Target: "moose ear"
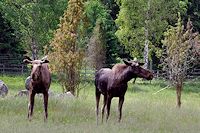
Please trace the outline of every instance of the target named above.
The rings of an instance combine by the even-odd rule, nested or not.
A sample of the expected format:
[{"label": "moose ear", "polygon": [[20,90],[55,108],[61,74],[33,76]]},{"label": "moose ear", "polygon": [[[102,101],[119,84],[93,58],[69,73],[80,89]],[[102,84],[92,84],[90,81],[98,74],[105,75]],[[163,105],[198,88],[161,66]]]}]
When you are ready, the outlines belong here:
[{"label": "moose ear", "polygon": [[132,63],[128,61],[123,59],[123,61],[126,65],[130,66],[131,64]]},{"label": "moose ear", "polygon": [[138,62],[139,66],[142,66],[146,63],[141,62]]},{"label": "moose ear", "polygon": [[44,63],[48,63],[50,62],[46,59],[42,61],[42,65]]},{"label": "moose ear", "polygon": [[26,56],[25,55],[23,59],[25,60],[26,59],[30,61],[32,61],[32,59],[30,57]]},{"label": "moose ear", "polygon": [[33,62],[27,59],[25,59],[24,58],[23,63],[30,64]]},{"label": "moose ear", "polygon": [[49,60],[46,59],[44,62],[45,63],[49,63]]}]

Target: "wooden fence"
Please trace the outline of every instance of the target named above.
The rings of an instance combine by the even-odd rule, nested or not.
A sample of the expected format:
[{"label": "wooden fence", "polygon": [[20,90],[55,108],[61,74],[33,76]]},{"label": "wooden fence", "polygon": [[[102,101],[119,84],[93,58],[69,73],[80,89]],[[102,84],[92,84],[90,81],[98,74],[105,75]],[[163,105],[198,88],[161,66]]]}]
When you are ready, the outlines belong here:
[{"label": "wooden fence", "polygon": [[[82,81],[92,81],[94,80],[94,76],[95,74],[94,70],[88,69],[83,70],[85,71],[81,71],[81,77]],[[195,69],[191,70],[189,73],[188,71],[187,79],[191,79],[200,78],[200,69]],[[167,79],[167,75],[164,71],[160,70],[152,70],[154,74],[154,78],[156,79],[161,78],[165,79],[166,77]]]},{"label": "wooden fence", "polygon": [[26,65],[24,64],[22,64],[22,55],[16,55],[2,54],[4,55],[0,54],[0,74],[24,74],[28,70]]},{"label": "wooden fence", "polygon": [[[0,64],[0,74],[23,74],[28,72],[29,71],[26,65],[22,64]],[[81,80],[84,81],[90,81],[94,80],[94,76],[95,74],[94,70],[89,69],[85,69],[81,71]],[[190,79],[200,78],[200,69],[194,69],[188,73],[187,78]],[[154,74],[154,78],[166,78],[167,74],[160,70],[153,70]]]},{"label": "wooden fence", "polygon": [[0,64],[0,74],[23,74],[28,71],[27,66],[22,64],[21,65],[19,64]]},{"label": "wooden fence", "polygon": [[[191,79],[200,78],[200,68],[195,68],[189,71],[188,72],[188,73],[186,77],[187,79]],[[167,75],[164,71],[160,70],[153,70],[154,74],[154,78],[167,78]]]},{"label": "wooden fence", "polygon": [[[22,55],[15,55],[15,56],[7,54],[5,55],[0,54],[0,74],[23,74],[29,71],[26,65],[24,64],[22,64]],[[84,69],[81,70],[81,80],[84,81],[90,81],[94,80],[94,77],[95,71],[86,67],[88,65],[86,65]],[[198,68],[193,69],[188,72],[187,78],[191,79],[192,78],[199,78],[200,76],[200,67]],[[167,77],[166,73],[160,70],[153,70],[155,79],[156,78],[165,78]]]},{"label": "wooden fence", "polygon": [[188,72],[187,78],[189,79],[200,78],[200,68],[196,68]]}]

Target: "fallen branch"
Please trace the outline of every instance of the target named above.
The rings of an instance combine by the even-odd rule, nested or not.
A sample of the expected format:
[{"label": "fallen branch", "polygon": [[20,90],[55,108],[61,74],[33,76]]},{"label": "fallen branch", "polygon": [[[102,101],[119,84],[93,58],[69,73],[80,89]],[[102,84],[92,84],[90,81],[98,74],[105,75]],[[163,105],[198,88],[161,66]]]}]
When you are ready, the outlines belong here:
[{"label": "fallen branch", "polygon": [[152,94],[154,95],[170,87],[169,85],[159,90]]}]

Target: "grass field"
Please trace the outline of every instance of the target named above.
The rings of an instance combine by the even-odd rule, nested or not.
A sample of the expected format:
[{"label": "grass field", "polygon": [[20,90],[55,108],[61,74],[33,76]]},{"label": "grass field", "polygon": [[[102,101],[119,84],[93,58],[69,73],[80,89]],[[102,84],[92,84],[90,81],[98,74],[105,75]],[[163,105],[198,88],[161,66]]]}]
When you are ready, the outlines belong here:
[{"label": "grass field", "polygon": [[[4,81],[10,89],[9,90],[9,94],[4,98],[0,98],[0,126],[2,133],[46,133],[44,132],[53,133],[80,133],[104,133],[111,132],[118,133],[122,132],[133,133],[189,133],[196,133],[200,132],[200,80],[186,82],[184,90],[182,94],[182,106],[180,110],[176,106],[176,94],[174,88],[169,88],[155,94],[155,92],[167,86],[166,82],[158,80],[153,80],[151,84],[147,81],[137,80],[134,86],[131,82],[126,94],[123,109],[123,114],[121,123],[117,122],[118,113],[117,110],[118,99],[114,98],[112,101],[110,118],[107,123],[96,125],[95,110],[94,84],[85,84],[83,88],[80,92],[80,97],[73,99],[50,96],[49,101],[49,115],[48,122],[44,124],[43,117],[43,106],[42,97],[36,96],[33,120],[30,123],[27,119],[27,111],[28,97],[15,97],[15,96],[19,90],[24,89],[24,84],[25,76],[0,76],[0,79]],[[54,81],[51,86],[51,90],[57,93],[61,93],[62,91],[61,87]]]}]

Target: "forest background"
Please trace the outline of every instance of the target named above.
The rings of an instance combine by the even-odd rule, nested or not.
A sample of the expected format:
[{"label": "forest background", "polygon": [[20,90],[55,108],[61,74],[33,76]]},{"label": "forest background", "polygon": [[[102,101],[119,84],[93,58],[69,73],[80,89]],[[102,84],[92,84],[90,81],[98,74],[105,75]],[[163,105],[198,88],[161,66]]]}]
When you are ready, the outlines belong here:
[{"label": "forest background", "polygon": [[175,0],[171,1],[165,0],[96,0],[68,0],[33,0],[29,1],[25,0],[2,0],[0,3],[0,54],[8,54],[17,55],[19,54],[32,56],[33,59],[37,59],[47,54],[51,62],[51,70],[57,74],[62,85],[65,90],[69,90],[75,93],[76,89],[79,84],[80,72],[83,66],[88,66],[96,71],[102,67],[110,67],[124,58],[128,58],[132,59],[136,57],[138,60],[146,62],[144,68],[157,69],[162,69],[161,62],[161,58],[163,55],[165,46],[163,42],[165,35],[164,33],[172,26],[177,26],[178,19],[181,18],[181,25],[186,26],[189,19],[192,23],[192,31],[195,33],[200,31],[200,23],[199,19],[200,15],[200,2],[197,0]]}]

